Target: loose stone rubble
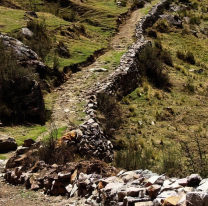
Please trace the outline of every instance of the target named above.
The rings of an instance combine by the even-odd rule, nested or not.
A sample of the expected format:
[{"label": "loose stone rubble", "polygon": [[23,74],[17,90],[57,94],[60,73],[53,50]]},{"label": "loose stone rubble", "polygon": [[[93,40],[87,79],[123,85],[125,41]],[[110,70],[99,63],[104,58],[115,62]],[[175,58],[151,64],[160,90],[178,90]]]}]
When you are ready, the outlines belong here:
[{"label": "loose stone rubble", "polygon": [[132,206],[136,205],[141,206],[192,206],[204,206],[208,205],[208,196],[207,192],[208,188],[208,179],[202,179],[198,174],[194,174],[182,179],[170,178],[165,175],[159,175],[148,170],[120,171],[119,174],[115,167],[106,166],[106,168],[101,161],[83,161],[78,163],[72,162],[63,166],[55,165],[47,165],[42,161],[36,163],[36,165],[26,172],[22,166],[7,171],[4,177],[11,185],[24,184],[25,187],[29,189],[36,190],[42,189],[45,194],[57,196],[60,195],[65,195],[69,197],[81,197],[86,198],[84,205],[88,205],[97,206],[99,205]]}]

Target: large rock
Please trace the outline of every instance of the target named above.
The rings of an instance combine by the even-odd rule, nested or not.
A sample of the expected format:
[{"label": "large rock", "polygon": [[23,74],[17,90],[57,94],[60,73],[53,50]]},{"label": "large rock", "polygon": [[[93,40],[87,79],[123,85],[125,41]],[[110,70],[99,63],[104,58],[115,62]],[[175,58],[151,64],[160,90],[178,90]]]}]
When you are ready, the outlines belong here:
[{"label": "large rock", "polygon": [[164,14],[159,16],[161,17],[159,18],[163,19],[167,19],[169,23],[173,25],[181,28],[182,26],[182,22],[179,17],[171,15]]},{"label": "large rock", "polygon": [[197,174],[191,174],[191,175],[187,177],[187,185],[190,186],[199,186],[199,184],[202,180],[202,178]]},{"label": "large rock", "polygon": [[[18,123],[25,121],[26,122],[31,122],[44,124],[46,120],[45,106],[44,103],[43,96],[41,91],[40,84],[36,79],[35,75],[28,74],[23,72],[25,74],[20,76],[14,77],[12,79],[8,79],[4,81],[4,91],[8,91],[3,93],[3,102],[7,109],[7,113],[3,114],[1,112],[0,118],[3,124]],[[39,76],[43,75],[46,69],[45,65],[38,59],[38,55],[21,42],[16,39],[7,36],[0,33],[0,38],[4,46],[5,51],[12,51],[14,60],[17,68],[21,69],[20,72],[27,68],[33,70],[29,72],[39,73]]]},{"label": "large rock", "polygon": [[17,149],[17,144],[14,138],[10,137],[6,135],[0,135],[0,150],[1,152],[4,151],[2,152],[7,151],[12,151]]},{"label": "large rock", "polygon": [[208,194],[204,192],[191,192],[186,195],[187,206],[208,206]]}]

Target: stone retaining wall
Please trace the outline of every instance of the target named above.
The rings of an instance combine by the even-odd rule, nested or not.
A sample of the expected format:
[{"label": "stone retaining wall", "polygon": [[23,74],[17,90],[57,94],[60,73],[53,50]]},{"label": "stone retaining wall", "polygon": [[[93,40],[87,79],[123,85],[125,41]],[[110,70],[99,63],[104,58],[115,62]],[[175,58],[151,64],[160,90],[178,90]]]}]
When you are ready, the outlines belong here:
[{"label": "stone retaining wall", "polygon": [[[110,162],[113,160],[113,149],[112,145],[108,139],[104,136],[99,124],[97,123],[96,118],[97,102],[97,98],[99,98],[99,94],[104,93],[114,96],[118,97],[122,97],[133,91],[138,86],[140,75],[138,57],[141,52],[147,45],[151,45],[151,41],[146,41],[143,35],[146,28],[154,24],[158,20],[160,15],[165,7],[169,4],[169,0],[164,0],[153,6],[151,11],[144,17],[140,21],[136,27],[136,32],[137,40],[122,57],[119,65],[115,71],[111,74],[104,80],[102,82],[98,82],[94,88],[89,92],[89,97],[85,112],[86,112],[88,120],[78,127],[83,133],[81,141],[84,141],[88,148],[95,148],[87,151],[87,153],[100,158],[105,161]],[[78,150],[81,152],[82,148]]]}]

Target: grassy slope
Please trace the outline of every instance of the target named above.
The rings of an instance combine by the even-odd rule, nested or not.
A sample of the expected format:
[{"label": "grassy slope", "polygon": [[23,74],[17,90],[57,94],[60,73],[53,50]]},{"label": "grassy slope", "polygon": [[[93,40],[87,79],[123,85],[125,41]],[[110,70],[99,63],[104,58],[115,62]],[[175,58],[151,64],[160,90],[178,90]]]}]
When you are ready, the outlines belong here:
[{"label": "grassy slope", "polygon": [[[59,58],[60,63],[60,67],[68,66],[72,64],[79,63],[84,61],[91,55],[96,51],[102,48],[107,48],[110,38],[114,33],[117,27],[116,21],[119,15],[127,12],[131,5],[127,3],[127,7],[118,7],[113,0],[98,1],[90,0],[83,3],[72,0],[73,6],[65,8],[61,8],[58,4],[54,3],[49,3],[42,1],[32,1],[32,8],[36,11],[38,15],[40,20],[45,20],[46,24],[48,28],[48,32],[54,35],[55,33],[56,42],[63,41],[67,45],[70,52],[71,56],[70,58]],[[22,10],[15,10],[3,7],[0,7],[1,18],[0,23],[0,31],[3,32],[10,33],[15,32],[19,30],[24,26],[26,26],[26,21],[24,16],[25,12],[23,10],[31,10],[31,7],[29,1],[13,0],[12,3],[20,6]],[[85,27],[86,35],[74,33],[72,38],[66,35],[61,35],[60,31],[64,32],[68,32],[68,26],[73,27],[73,25],[79,26],[82,25]],[[70,17],[73,11],[75,11],[74,18],[73,22],[69,22],[62,19],[63,16]],[[45,62],[50,66],[52,66],[53,52],[51,52]]]},{"label": "grassy slope", "polygon": [[[123,99],[122,107],[125,118],[125,122],[117,133],[115,141],[119,144],[121,144],[123,140],[127,142],[134,139],[141,147],[150,148],[153,152],[152,156],[153,160],[159,160],[162,155],[164,147],[169,148],[177,146],[178,139],[186,140],[190,140],[190,136],[196,133],[206,138],[207,137],[207,120],[208,116],[207,101],[207,91],[208,85],[207,81],[208,56],[208,50],[207,46],[208,40],[208,36],[204,35],[200,32],[198,32],[198,37],[194,36],[191,31],[194,27],[198,31],[203,27],[208,28],[207,23],[207,19],[201,19],[201,25],[194,25],[183,23],[183,27],[188,29],[188,34],[182,34],[184,33],[183,29],[178,29],[173,26],[169,25],[167,33],[161,33],[157,31],[157,37],[161,40],[163,48],[169,50],[173,59],[174,67],[167,67],[172,85],[171,92],[167,92],[157,89],[148,80],[144,80],[143,85],[127,96]],[[176,53],[178,50],[185,53],[189,51],[193,52],[196,62],[194,66],[177,58]],[[202,16],[201,8],[205,5],[205,1],[200,3],[197,10],[190,10],[190,16]],[[191,72],[192,69],[198,70],[203,68],[204,72],[200,74]],[[187,84],[194,88],[194,92],[187,91]],[[173,109],[174,115],[170,114],[167,110],[167,106]],[[201,141],[206,142],[205,138]],[[142,125],[138,122],[141,121]]]},{"label": "grassy slope", "polygon": [[[40,21],[45,21],[47,26],[48,33],[56,38],[56,42],[63,41],[68,46],[71,56],[70,58],[59,58],[61,68],[76,63],[82,62],[84,61],[97,50],[108,47],[108,43],[117,26],[116,20],[120,14],[124,13],[129,9],[130,5],[126,7],[118,7],[113,0],[99,1],[91,0],[84,3],[73,2],[76,13],[76,18],[74,22],[65,21],[61,17],[69,15],[72,11],[71,8],[59,8],[59,16],[55,15],[58,5],[54,3],[47,3],[43,1],[32,1],[32,8],[36,11]],[[26,26],[27,20],[25,16],[25,10],[31,10],[29,1],[12,0],[13,5],[21,6],[21,10],[13,9],[0,6],[0,12],[1,16],[0,23],[0,31],[4,33],[17,33],[21,28]],[[21,145],[25,138],[31,138],[35,139],[42,133],[46,132],[46,126],[42,127],[38,125],[23,127],[7,127],[0,130],[2,132],[10,135],[16,137],[19,146]],[[84,25],[86,31],[86,35],[76,34],[74,38],[70,38],[66,36],[61,35],[60,31],[67,32],[69,27],[73,28],[73,25]],[[50,110],[53,106],[53,101],[55,97],[51,100],[46,97],[46,108]],[[51,52],[45,62],[50,66],[52,66],[53,52]],[[86,11],[82,14],[81,14],[82,10]],[[116,58],[116,63],[118,62],[118,58]]]}]

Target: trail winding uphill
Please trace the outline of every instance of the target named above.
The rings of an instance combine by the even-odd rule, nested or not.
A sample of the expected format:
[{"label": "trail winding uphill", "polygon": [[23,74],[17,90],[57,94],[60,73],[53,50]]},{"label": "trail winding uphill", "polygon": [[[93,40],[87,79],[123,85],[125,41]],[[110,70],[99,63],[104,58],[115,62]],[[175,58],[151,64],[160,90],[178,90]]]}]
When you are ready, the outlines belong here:
[{"label": "trail winding uphill", "polygon": [[[130,17],[121,27],[118,33],[111,39],[110,46],[111,50],[110,50],[103,55],[96,59],[94,63],[89,66],[82,68],[80,72],[75,73],[62,85],[54,90],[57,95],[55,101],[52,117],[57,127],[61,127],[69,125],[69,121],[77,120],[75,121],[79,123],[85,119],[81,119],[86,115],[82,115],[83,107],[85,103],[86,95],[88,93],[89,89],[93,87],[95,83],[99,81],[107,75],[116,69],[118,63],[114,62],[116,61],[109,62],[109,59],[113,60],[113,56],[120,53],[121,54],[127,50],[128,46],[132,44],[134,40],[135,30],[135,26],[143,15],[140,10],[136,10],[132,12]],[[110,68],[105,73],[103,69],[99,68],[104,68],[106,65]],[[97,69],[102,72],[95,72],[96,68]]]}]

